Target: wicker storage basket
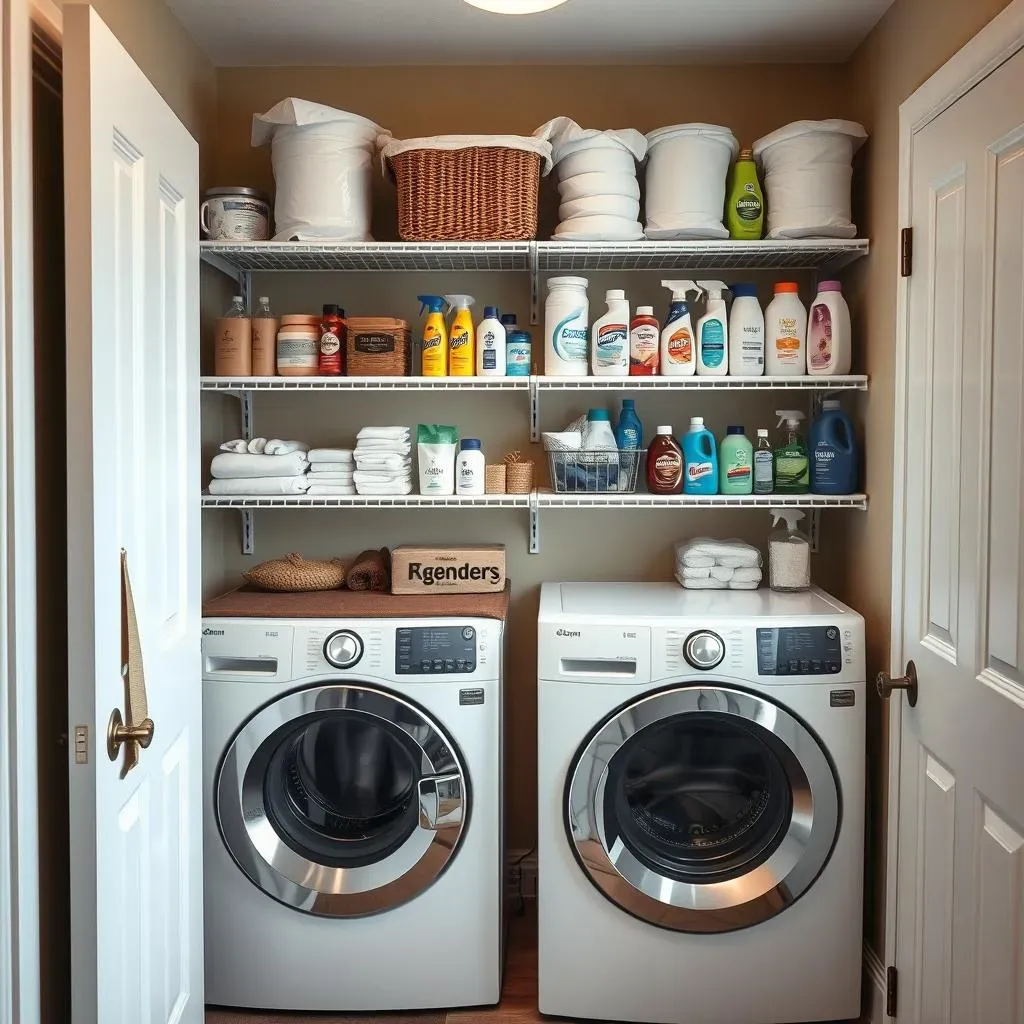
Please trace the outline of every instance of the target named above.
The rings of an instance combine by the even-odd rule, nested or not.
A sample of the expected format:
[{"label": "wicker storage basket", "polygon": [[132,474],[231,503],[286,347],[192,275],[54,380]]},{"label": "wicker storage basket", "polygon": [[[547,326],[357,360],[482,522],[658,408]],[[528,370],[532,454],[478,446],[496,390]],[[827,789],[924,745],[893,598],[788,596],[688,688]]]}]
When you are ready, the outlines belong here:
[{"label": "wicker storage basket", "polygon": [[399,319],[382,317],[347,317],[346,372],[348,376],[408,376],[411,372],[412,351],[410,330],[407,322]]},{"label": "wicker storage basket", "polygon": [[533,489],[534,465],[533,461],[523,461],[506,464],[506,488],[508,494],[527,494]]},{"label": "wicker storage basket", "polygon": [[279,592],[302,592],[332,590],[342,587],[345,581],[345,567],[339,560],[325,561],[306,560],[296,553],[292,553],[282,559],[276,559],[261,563],[242,575],[247,581],[264,590]]},{"label": "wicker storage basket", "polygon": [[506,493],[506,487],[507,467],[503,464],[490,464],[485,466],[485,492],[489,494],[502,494]]},{"label": "wicker storage basket", "polygon": [[398,225],[400,238],[409,241],[465,241],[528,240],[536,237],[539,178],[550,169],[550,144],[540,139],[496,136],[443,136],[430,139],[387,142],[381,153],[396,183],[398,196]]}]

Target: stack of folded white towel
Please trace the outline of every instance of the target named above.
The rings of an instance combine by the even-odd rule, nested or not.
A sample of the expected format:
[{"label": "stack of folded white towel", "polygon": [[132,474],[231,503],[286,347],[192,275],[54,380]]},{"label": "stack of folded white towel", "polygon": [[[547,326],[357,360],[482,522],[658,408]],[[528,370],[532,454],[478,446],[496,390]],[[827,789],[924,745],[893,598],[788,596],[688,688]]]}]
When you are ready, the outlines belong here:
[{"label": "stack of folded white towel", "polygon": [[308,495],[313,496],[343,496],[356,494],[354,479],[354,454],[351,449],[331,448],[317,448],[311,450],[308,455],[310,466]]},{"label": "stack of folded white towel", "polygon": [[755,590],[759,587],[762,577],[762,558],[757,548],[738,540],[719,541],[707,538],[697,538],[693,540],[677,543],[675,550],[676,580],[686,589],[714,589]]},{"label": "stack of folded white towel", "polygon": [[354,456],[355,465],[354,480],[356,491],[361,495],[406,495],[412,492],[412,468],[410,431],[408,427],[393,426],[389,427],[365,427],[359,431]]},{"label": "stack of folded white towel", "polygon": [[309,461],[307,457],[308,445],[301,442],[276,439],[257,438],[250,441],[239,439],[222,443],[220,453],[213,458],[211,465],[212,480],[208,489],[211,495],[226,496],[263,496],[304,494],[309,486],[307,472]]}]

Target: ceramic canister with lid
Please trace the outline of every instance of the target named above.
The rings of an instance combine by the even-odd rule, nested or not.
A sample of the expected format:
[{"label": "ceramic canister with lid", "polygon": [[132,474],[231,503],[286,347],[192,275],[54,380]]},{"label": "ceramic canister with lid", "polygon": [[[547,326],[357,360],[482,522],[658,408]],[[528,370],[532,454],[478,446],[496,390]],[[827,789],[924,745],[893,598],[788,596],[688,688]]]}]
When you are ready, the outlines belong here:
[{"label": "ceramic canister with lid", "polygon": [[316,315],[294,314],[282,316],[277,337],[277,371],[280,376],[314,376],[318,375],[321,331],[321,317]]},{"label": "ceramic canister with lid", "polygon": [[204,200],[200,207],[200,222],[204,234],[209,240],[224,241],[261,241],[269,239],[270,217],[269,197],[265,193],[253,188],[239,186],[210,188],[204,194]]}]

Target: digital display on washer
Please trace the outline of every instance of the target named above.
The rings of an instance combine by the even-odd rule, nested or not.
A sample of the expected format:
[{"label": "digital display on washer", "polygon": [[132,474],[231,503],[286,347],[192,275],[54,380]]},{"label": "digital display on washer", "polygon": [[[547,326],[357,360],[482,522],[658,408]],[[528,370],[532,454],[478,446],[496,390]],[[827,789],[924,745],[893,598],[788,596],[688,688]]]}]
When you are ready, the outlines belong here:
[{"label": "digital display on washer", "polygon": [[817,627],[757,628],[757,658],[759,675],[781,676],[816,675],[835,674],[841,671],[843,661],[839,628],[834,626]]},{"label": "digital display on washer", "polygon": [[445,674],[472,673],[476,667],[476,631],[473,626],[457,626],[401,628],[396,630],[396,674]]}]

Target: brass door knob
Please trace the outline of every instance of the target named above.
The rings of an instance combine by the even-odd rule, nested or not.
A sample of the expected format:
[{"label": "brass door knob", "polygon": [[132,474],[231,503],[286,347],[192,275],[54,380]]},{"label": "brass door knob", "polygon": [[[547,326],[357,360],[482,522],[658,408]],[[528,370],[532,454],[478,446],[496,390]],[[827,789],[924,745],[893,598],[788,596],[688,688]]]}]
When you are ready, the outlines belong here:
[{"label": "brass door knob", "polygon": [[879,697],[883,699],[888,699],[894,690],[905,690],[907,694],[907,701],[911,708],[916,706],[918,698],[918,681],[916,667],[912,660],[907,662],[906,675],[902,677],[891,678],[887,672],[879,672],[876,678],[876,687]]},{"label": "brass door knob", "polygon": [[133,726],[124,725],[120,710],[116,707],[112,712],[109,720],[107,734],[107,751],[109,759],[113,762],[117,759],[121,746],[126,743],[136,744],[143,749],[148,748],[152,741],[155,727],[152,719],[147,718],[137,725]]}]

